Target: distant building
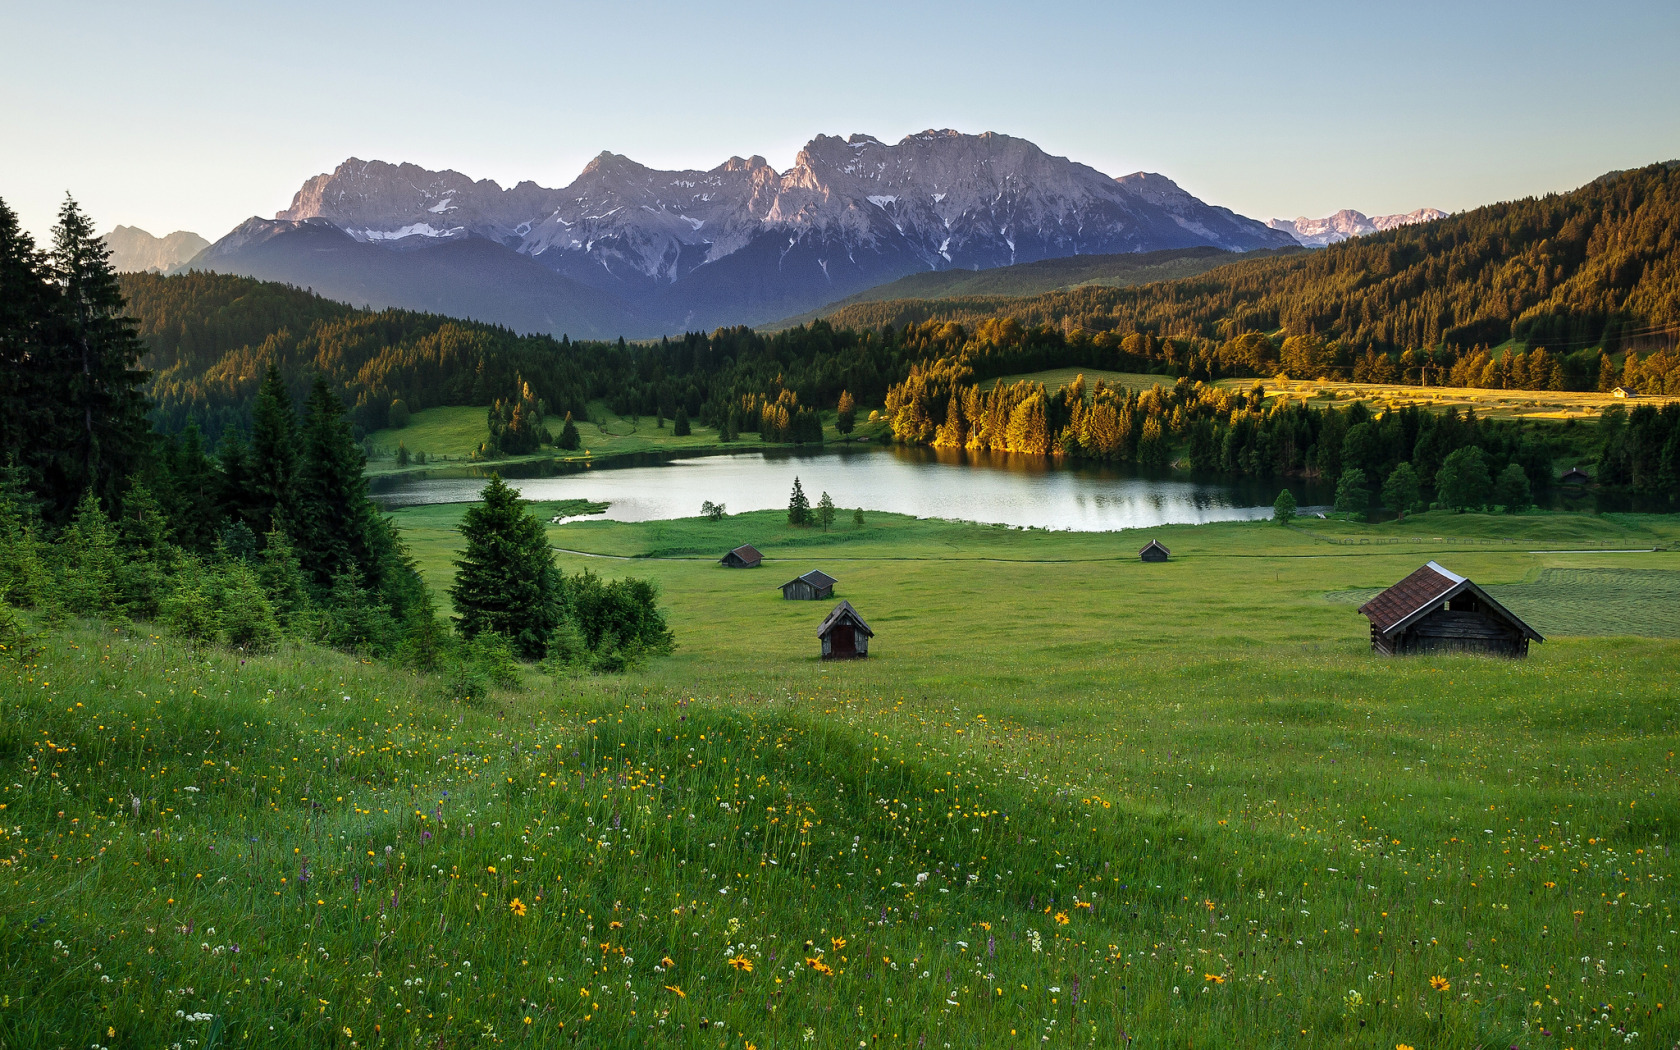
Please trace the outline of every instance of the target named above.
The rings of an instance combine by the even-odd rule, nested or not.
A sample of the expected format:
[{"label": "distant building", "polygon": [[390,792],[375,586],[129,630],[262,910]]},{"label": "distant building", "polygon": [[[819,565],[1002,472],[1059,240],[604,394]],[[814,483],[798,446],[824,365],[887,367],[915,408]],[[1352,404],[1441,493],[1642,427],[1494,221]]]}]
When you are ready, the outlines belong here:
[{"label": "distant building", "polygon": [[830,613],[819,627],[817,632],[821,645],[821,656],[823,660],[858,659],[867,658],[869,640],[874,633],[848,601],[842,600]]},{"label": "distant building", "polygon": [[1572,467],[1561,475],[1559,483],[1563,485],[1587,485],[1592,483],[1593,479],[1588,473],[1578,467]]},{"label": "distant building", "polygon": [[1544,641],[1542,636],[1473,583],[1432,561],[1364,604],[1358,611],[1370,620],[1372,651],[1388,655],[1448,652],[1468,652],[1519,658],[1527,656],[1530,641]]},{"label": "distant building", "polygon": [[1152,540],[1139,551],[1142,562],[1164,562],[1170,559],[1170,550],[1157,540]]},{"label": "distant building", "polygon": [[1619,399],[1636,398],[1638,395],[1634,392],[1622,386],[1615,386],[1611,392],[1612,396]]},{"label": "distant building", "polygon": [[785,600],[824,600],[832,597],[836,579],[818,570],[813,570],[782,585],[783,596]]},{"label": "distant building", "polygon": [[753,568],[760,567],[762,560],[762,554],[750,545],[743,545],[730,551],[719,560],[722,565],[731,568]]}]

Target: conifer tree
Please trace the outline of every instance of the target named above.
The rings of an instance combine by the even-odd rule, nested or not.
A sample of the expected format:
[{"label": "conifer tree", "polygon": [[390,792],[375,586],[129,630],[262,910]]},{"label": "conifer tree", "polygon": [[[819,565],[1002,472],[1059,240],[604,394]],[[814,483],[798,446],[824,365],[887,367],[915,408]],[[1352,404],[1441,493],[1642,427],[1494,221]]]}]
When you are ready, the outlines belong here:
[{"label": "conifer tree", "polygon": [[692,432],[691,423],[685,407],[680,404],[676,410],[673,422],[673,436],[689,436]]},{"label": "conifer tree", "polygon": [[354,568],[364,580],[377,587],[381,570],[372,557],[368,535],[374,514],[367,498],[363,453],[353,438],[341,401],[319,374],[313,381],[300,442],[301,458],[296,483],[296,506],[283,525],[296,540],[300,559],[307,577],[320,592],[329,589],[337,578]]},{"label": "conifer tree", "polygon": [[829,530],[836,518],[836,507],[830,495],[825,490],[821,495],[817,508],[817,518],[825,532]]},{"label": "conifer tree", "polygon": [[74,201],[67,198],[59,213],[49,265],[52,278],[59,287],[56,334],[47,354],[61,396],[55,406],[55,431],[34,436],[55,454],[43,486],[50,516],[65,513],[81,493],[91,488],[99,496],[115,505],[128,476],[147,450],[150,428],[146,417],[149,406],[140,388],[148,376],[138,365],[144,347],[137,336],[135,322],[123,315],[124,301],[104,243]]},{"label": "conifer tree", "polygon": [[796,526],[803,526],[809,524],[811,514],[810,503],[802,487],[800,479],[796,476],[793,486],[788,507],[788,524]]},{"label": "conifer tree", "polygon": [[299,459],[298,426],[293,403],[276,364],[271,361],[260,388],[253,411],[249,458],[249,481],[246,487],[251,519],[248,523],[256,533],[265,534],[277,526],[289,526],[296,509],[296,493]]},{"label": "conifer tree", "polygon": [[68,611],[79,615],[94,616],[121,612],[117,583],[117,576],[121,563],[117,535],[97,498],[90,489],[79,502],[72,520],[60,535],[54,549],[59,577],[56,590]]},{"label": "conifer tree", "polygon": [[168,465],[173,496],[170,512],[174,541],[186,550],[207,554],[214,545],[218,516],[218,481],[214,464],[206,454],[197,421],[189,422],[177,441],[171,444]]},{"label": "conifer tree", "polygon": [[849,435],[855,429],[855,401],[850,393],[843,390],[840,395],[837,407],[836,428],[837,432],[842,435]]},{"label": "conifer tree", "polygon": [[270,604],[279,623],[287,629],[294,629],[310,604],[303,571],[296,554],[285,532],[279,528],[269,531],[256,572],[259,583]]},{"label": "conifer tree", "polygon": [[461,557],[455,561],[456,573],[451,593],[459,634],[469,639],[488,633],[507,638],[521,655],[533,659],[542,659],[563,612],[563,582],[547,544],[543,526],[499,475],[494,473],[481,494],[482,502],[466,511],[460,530],[467,543]]},{"label": "conifer tree", "polygon": [[558,444],[561,449],[571,451],[581,447],[581,438],[577,427],[570,412],[567,412]]},{"label": "conifer tree", "polygon": [[15,214],[0,200],[0,462],[15,463],[29,478],[27,487],[34,489],[51,449],[38,440],[59,428],[55,415],[57,397],[46,369],[50,357],[45,351],[50,330],[49,319],[56,310],[57,292],[49,282],[46,265],[29,234],[21,229]]}]

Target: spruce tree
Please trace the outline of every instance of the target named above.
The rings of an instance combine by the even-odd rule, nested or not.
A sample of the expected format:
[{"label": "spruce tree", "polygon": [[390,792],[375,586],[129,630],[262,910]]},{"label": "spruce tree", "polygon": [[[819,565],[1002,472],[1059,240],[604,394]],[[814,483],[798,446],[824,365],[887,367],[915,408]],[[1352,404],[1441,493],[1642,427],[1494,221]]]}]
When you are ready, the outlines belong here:
[{"label": "spruce tree", "polygon": [[248,523],[256,533],[265,534],[278,525],[289,526],[296,509],[296,492],[299,458],[298,424],[292,401],[276,364],[271,361],[258,393],[253,413],[247,492],[251,518]]},{"label": "spruce tree", "polygon": [[567,412],[558,445],[561,449],[571,451],[581,447],[581,438],[577,427],[570,412]]},{"label": "spruce tree", "polygon": [[380,577],[379,567],[370,556],[369,532],[374,514],[367,498],[364,455],[352,435],[342,402],[319,374],[313,381],[300,442],[301,458],[295,486],[295,508],[283,525],[294,538],[305,573],[319,593],[329,590],[337,579],[354,568],[361,578],[377,588]]},{"label": "spruce tree", "polygon": [[674,416],[673,427],[673,436],[689,436],[692,432],[691,423],[685,407],[679,405]]},{"label": "spruce tree", "polygon": [[836,507],[830,495],[824,490],[821,495],[817,508],[817,518],[824,531],[828,531],[834,522],[836,515]]},{"label": "spruce tree", "polygon": [[173,541],[187,550],[203,554],[213,549],[219,515],[216,468],[205,452],[202,437],[196,421],[190,421],[178,440],[171,443],[168,464],[174,501],[169,515],[173,525]]},{"label": "spruce tree", "polygon": [[457,571],[451,592],[458,632],[469,640],[485,633],[506,637],[520,654],[531,659],[542,659],[563,612],[563,581],[549,550],[542,524],[513,490],[495,473],[481,494],[482,502],[466,511],[460,529],[466,543],[461,557],[454,562]]},{"label": "spruce tree", "polygon": [[0,462],[14,464],[21,473],[28,475],[27,487],[31,490],[38,486],[42,469],[55,450],[40,439],[58,430],[58,395],[47,368],[51,360],[46,348],[58,293],[50,282],[47,268],[31,237],[19,226],[16,215],[0,200]]},{"label": "spruce tree", "polygon": [[796,526],[803,526],[809,524],[811,514],[810,503],[803,489],[799,478],[796,476],[793,486],[788,507],[788,524]]},{"label": "spruce tree", "polygon": [[149,375],[138,365],[144,349],[133,321],[123,315],[124,302],[107,249],[75,202],[69,198],[61,208],[49,260],[51,276],[60,289],[57,305],[57,333],[48,354],[60,393],[53,432],[34,436],[57,453],[43,485],[50,515],[62,516],[88,488],[114,506],[127,479],[148,448],[151,430],[147,417],[149,406],[140,388]]}]

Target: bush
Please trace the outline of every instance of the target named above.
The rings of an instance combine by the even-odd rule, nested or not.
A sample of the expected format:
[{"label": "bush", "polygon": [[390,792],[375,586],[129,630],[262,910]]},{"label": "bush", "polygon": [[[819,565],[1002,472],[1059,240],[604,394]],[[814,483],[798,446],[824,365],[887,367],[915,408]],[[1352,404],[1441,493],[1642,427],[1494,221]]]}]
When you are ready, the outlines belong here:
[{"label": "bush", "polygon": [[254,570],[240,560],[230,559],[207,567],[194,560],[185,560],[176,576],[177,586],[159,605],[159,622],[173,633],[197,644],[221,644],[253,651],[273,650],[280,637],[280,626]]}]

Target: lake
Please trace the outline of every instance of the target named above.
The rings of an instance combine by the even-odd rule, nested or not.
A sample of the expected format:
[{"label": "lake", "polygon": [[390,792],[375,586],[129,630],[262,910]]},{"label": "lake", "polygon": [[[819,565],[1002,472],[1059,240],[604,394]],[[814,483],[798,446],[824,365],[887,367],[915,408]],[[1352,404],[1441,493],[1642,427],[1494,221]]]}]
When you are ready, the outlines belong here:
[{"label": "lake", "polygon": [[[579,498],[610,503],[604,517],[628,522],[698,516],[702,501],[723,502],[731,513],[786,507],[796,475],[814,507],[825,490],[844,514],[853,509],[1061,530],[1091,531],[1266,518],[1283,483],[1169,473],[1150,475],[1108,466],[1066,464],[1030,457],[916,448],[857,447],[820,450],[768,450],[723,454],[640,458],[590,466],[539,464],[540,476],[506,477],[529,500]],[[414,478],[375,482],[373,497],[385,507],[475,501],[484,478]],[[1304,511],[1330,501],[1321,486],[1292,478],[1288,483]]]}]

